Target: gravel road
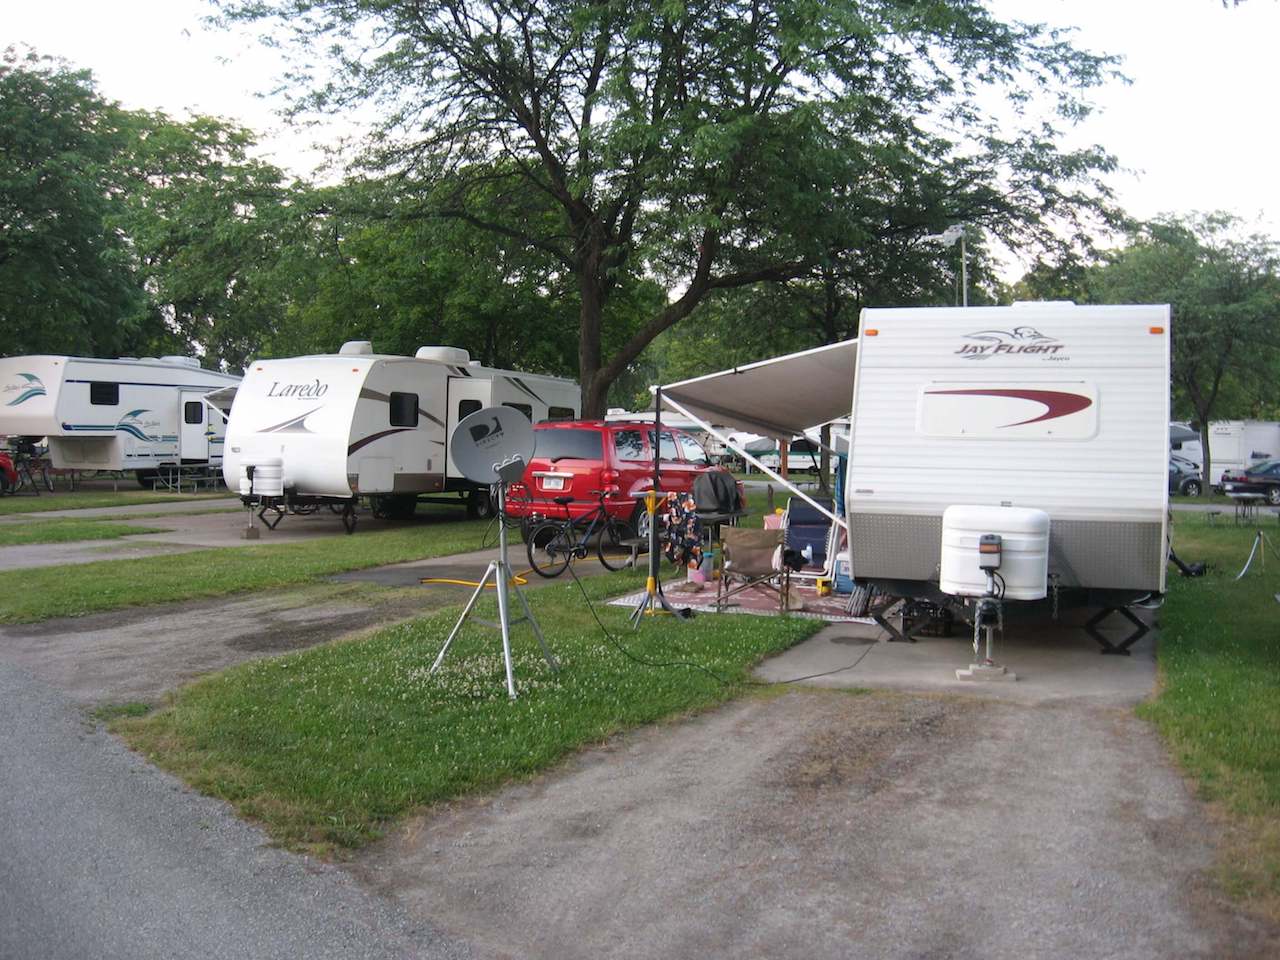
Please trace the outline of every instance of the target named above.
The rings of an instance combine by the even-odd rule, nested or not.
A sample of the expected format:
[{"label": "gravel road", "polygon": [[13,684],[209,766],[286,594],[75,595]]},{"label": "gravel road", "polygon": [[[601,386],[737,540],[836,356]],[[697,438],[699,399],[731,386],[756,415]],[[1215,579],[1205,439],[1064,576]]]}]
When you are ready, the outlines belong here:
[{"label": "gravel road", "polygon": [[258,830],[236,819],[223,804],[198,796],[123,748],[117,741],[86,722],[78,706],[22,671],[0,664],[0,903],[0,957],[16,960],[177,960],[181,958],[358,958],[463,957],[467,952],[423,923],[409,918],[398,906],[361,888],[345,871],[271,848]]},{"label": "gravel road", "polygon": [[360,860],[356,869],[370,884],[455,935],[467,935],[482,957],[625,958],[1030,958],[1235,958],[1277,956],[1280,939],[1218,902],[1204,876],[1212,861],[1212,831],[1151,730],[1126,710],[998,703],[985,700],[807,691],[742,701],[687,723],[645,730],[586,753],[539,780],[417,817]]}]

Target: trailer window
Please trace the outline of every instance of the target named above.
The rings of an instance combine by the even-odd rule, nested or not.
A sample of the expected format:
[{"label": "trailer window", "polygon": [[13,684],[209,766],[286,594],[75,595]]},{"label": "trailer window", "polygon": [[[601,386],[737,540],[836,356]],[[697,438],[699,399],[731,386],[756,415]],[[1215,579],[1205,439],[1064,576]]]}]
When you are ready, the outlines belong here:
[{"label": "trailer window", "polygon": [[602,431],[598,429],[572,429],[551,428],[535,430],[535,457],[553,462],[564,459],[575,459],[599,461],[603,459]]},{"label": "trailer window", "polygon": [[95,405],[102,405],[115,406],[119,404],[119,384],[106,382],[90,382],[90,404]]},{"label": "trailer window", "polygon": [[644,461],[648,459],[643,437],[640,430],[629,429],[614,431],[614,441],[617,458],[623,461]]},{"label": "trailer window", "polygon": [[389,413],[390,425],[400,427],[416,427],[418,423],[418,393],[394,392],[390,393]]},{"label": "trailer window", "polygon": [[465,399],[458,402],[458,419],[460,420],[482,408],[482,404],[479,400],[471,399]]},{"label": "trailer window", "polygon": [[533,420],[533,413],[531,405],[515,403],[504,403],[503,405],[516,410],[523,414],[531,423]]},{"label": "trailer window", "polygon": [[184,403],[184,422],[187,424],[199,424],[203,423],[203,410],[204,404],[199,401],[188,401]]},{"label": "trailer window", "polygon": [[573,408],[554,406],[549,407],[548,419],[552,421],[565,420],[571,420],[575,419],[576,414]]}]

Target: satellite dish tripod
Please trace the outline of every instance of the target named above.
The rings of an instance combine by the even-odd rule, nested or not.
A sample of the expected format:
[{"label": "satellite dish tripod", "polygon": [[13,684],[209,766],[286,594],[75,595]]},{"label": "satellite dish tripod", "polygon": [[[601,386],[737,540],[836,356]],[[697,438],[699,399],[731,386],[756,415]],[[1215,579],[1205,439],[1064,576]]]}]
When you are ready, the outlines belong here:
[{"label": "satellite dish tripod", "polygon": [[[506,487],[509,481],[522,477],[525,463],[523,457],[515,456],[503,462],[494,464],[494,471],[499,477],[491,489],[496,493],[496,514],[499,524],[499,557],[491,561],[429,671],[432,676],[440,667],[451,644],[472,613],[486,586],[492,582],[497,596],[499,622],[484,621],[477,618],[476,622],[500,630],[504,657],[507,690],[510,700],[517,699],[510,639],[511,626],[525,621],[530,624],[540,646],[544,658],[553,671],[558,671],[559,665],[551,651],[523,593],[510,570],[505,512]],[[522,617],[511,619],[508,588],[513,591],[524,612]]]}]

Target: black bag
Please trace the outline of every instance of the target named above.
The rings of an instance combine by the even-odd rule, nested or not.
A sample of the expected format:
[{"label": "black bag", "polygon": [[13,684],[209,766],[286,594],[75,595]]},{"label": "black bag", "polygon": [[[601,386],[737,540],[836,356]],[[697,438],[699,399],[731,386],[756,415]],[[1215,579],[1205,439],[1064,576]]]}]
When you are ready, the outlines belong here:
[{"label": "black bag", "polygon": [[738,513],[744,506],[740,501],[736,482],[731,474],[724,470],[716,469],[698,474],[694,481],[693,492],[696,508],[701,513],[728,514]]}]

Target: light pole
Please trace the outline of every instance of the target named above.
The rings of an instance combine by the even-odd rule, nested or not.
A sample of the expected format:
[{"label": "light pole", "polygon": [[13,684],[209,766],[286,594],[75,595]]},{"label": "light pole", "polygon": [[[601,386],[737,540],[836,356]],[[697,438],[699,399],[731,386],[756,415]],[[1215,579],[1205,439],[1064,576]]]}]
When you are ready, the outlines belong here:
[{"label": "light pole", "polygon": [[964,225],[955,224],[946,228],[943,233],[924,237],[926,241],[940,242],[947,246],[951,246],[958,240],[960,244],[961,262],[961,283],[962,305],[967,307],[967,254],[965,232]]}]

